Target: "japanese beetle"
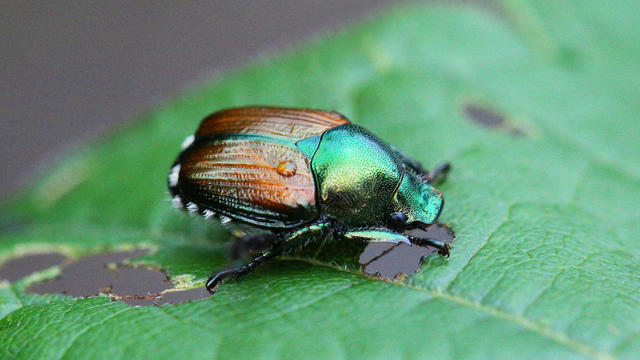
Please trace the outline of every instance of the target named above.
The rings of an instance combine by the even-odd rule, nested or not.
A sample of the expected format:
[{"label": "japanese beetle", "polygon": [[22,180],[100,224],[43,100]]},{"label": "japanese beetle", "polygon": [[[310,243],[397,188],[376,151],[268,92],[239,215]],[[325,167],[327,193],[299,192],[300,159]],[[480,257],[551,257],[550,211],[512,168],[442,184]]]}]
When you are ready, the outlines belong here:
[{"label": "japanese beetle", "polygon": [[269,245],[267,250],[242,267],[220,271],[209,278],[206,288],[212,293],[220,281],[231,274],[237,278],[251,271],[265,260],[307,243],[310,236],[330,232],[336,239],[415,244],[435,247],[441,255],[449,255],[449,244],[426,238],[420,238],[404,234],[407,229],[424,228],[437,220],[444,205],[443,195],[431,185],[436,179],[443,180],[450,167],[446,162],[429,173],[417,162],[363,128],[351,123],[340,113],[315,110],[269,107],[242,107],[219,111],[205,118],[194,135],[185,140],[182,151],[170,169],[168,184],[175,206],[208,218],[217,217],[223,222],[261,230],[257,233],[245,235],[248,241],[259,240]]}]

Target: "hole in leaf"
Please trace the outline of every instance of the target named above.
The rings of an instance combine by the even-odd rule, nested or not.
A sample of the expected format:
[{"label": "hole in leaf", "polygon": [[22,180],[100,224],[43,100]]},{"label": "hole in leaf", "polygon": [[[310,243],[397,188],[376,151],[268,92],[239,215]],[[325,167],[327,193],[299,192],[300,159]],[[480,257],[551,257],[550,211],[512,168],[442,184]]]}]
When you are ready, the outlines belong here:
[{"label": "hole in leaf", "polygon": [[186,290],[166,292],[160,295],[145,297],[139,297],[131,296],[120,299],[125,303],[132,306],[152,306],[150,305],[158,306],[166,304],[176,304],[206,298],[211,296],[206,289],[204,287],[200,288]]},{"label": "hole in leaf", "polygon": [[[376,243],[369,243],[357,241],[343,241],[332,239],[326,241],[318,240],[310,243],[302,249],[294,253],[295,257],[309,258],[326,263],[333,264],[355,271],[361,271],[366,274],[376,276],[388,280],[398,280],[412,274],[420,269],[423,258],[434,253],[438,250],[431,247],[380,242]],[[442,241],[449,244],[456,238],[454,233],[447,225],[433,224],[425,230],[412,230],[407,233],[417,237],[430,238]],[[436,254],[432,256],[441,256]]]},{"label": "hole in leaf", "polygon": [[128,259],[140,256],[146,253],[145,249],[136,251],[111,253],[106,253],[85,257],[64,265],[61,269],[61,274],[55,278],[30,286],[27,291],[38,294],[47,294],[60,293],[75,297],[84,297],[95,296],[109,288],[116,277],[116,273],[108,269],[108,264],[113,263],[118,263]]},{"label": "hole in leaf", "polygon": [[63,262],[66,258],[65,256],[60,254],[51,253],[49,254],[43,254],[29,255],[8,261],[0,267],[0,279],[11,281],[15,281],[36,272],[44,270],[53,266],[58,265]]},{"label": "hole in leaf", "polygon": [[[369,243],[361,254],[359,260],[363,268],[363,272],[380,277],[385,279],[394,280],[400,279],[418,271],[421,267],[423,258],[434,253],[437,249],[430,247],[426,247],[414,245],[386,243]],[[454,233],[449,227],[438,224],[433,224],[425,230],[413,230],[409,232],[413,236],[425,238],[430,238],[448,243],[451,243],[455,237]]]},{"label": "hole in leaf", "polygon": [[142,267],[120,266],[113,267],[109,264],[118,263],[147,254],[147,250],[135,250],[137,251],[106,253],[82,258],[62,266],[60,275],[55,278],[34,284],[27,289],[28,292],[39,294],[63,294],[75,297],[88,297],[97,296],[101,293],[106,293],[116,300],[121,300],[130,305],[157,305],[182,302],[209,297],[208,293],[203,289],[167,292],[173,288],[169,278],[165,272]]}]

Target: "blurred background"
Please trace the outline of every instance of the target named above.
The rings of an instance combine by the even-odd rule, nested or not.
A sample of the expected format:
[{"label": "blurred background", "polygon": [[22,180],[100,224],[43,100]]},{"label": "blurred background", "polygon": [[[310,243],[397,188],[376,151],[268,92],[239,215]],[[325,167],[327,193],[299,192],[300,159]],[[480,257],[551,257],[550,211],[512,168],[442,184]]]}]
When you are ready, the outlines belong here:
[{"label": "blurred background", "polygon": [[128,120],[207,76],[240,66],[256,56],[287,48],[315,35],[338,28],[349,22],[365,16],[397,1],[391,0],[297,0],[255,1],[235,0],[202,2],[100,1],[5,1],[0,12],[0,160],[0,199],[5,199],[65,147],[80,143]]}]

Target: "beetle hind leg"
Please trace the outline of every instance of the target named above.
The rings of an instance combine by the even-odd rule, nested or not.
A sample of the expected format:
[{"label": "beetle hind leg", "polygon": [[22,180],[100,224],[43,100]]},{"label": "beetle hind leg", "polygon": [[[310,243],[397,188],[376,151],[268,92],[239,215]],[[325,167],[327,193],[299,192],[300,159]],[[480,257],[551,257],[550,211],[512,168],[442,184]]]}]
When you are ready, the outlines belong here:
[{"label": "beetle hind leg", "polygon": [[207,281],[206,286],[207,289],[212,295],[221,282],[226,278],[233,275],[237,279],[247,274],[252,271],[258,266],[268,259],[278,256],[289,250],[301,244],[304,244],[305,240],[314,234],[320,234],[329,227],[329,222],[320,222],[286,233],[274,234],[279,241],[271,249],[264,252],[245,265],[240,267],[220,271],[211,276]]},{"label": "beetle hind leg", "polygon": [[227,269],[220,271],[212,276],[207,280],[206,287],[207,290],[210,294],[214,293],[219,283],[227,277],[233,275],[237,275],[239,267],[235,269]]},{"label": "beetle hind leg", "polygon": [[281,254],[283,249],[279,248],[270,251],[266,251],[257,257],[247,264],[238,268],[228,269],[223,270],[213,275],[207,280],[206,287],[209,293],[213,294],[221,281],[230,276],[235,276],[236,280],[254,270],[258,266],[266,260]]},{"label": "beetle hind leg", "polygon": [[231,246],[231,258],[235,260],[236,259],[246,258],[253,253],[269,249],[272,244],[276,242],[277,238],[276,234],[269,232],[264,232],[266,233],[250,234],[237,237]]}]

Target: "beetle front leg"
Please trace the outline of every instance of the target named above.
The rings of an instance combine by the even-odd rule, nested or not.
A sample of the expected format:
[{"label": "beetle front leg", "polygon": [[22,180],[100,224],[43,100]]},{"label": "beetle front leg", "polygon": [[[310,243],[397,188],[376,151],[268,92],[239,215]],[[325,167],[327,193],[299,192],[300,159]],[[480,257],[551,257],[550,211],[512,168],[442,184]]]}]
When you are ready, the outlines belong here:
[{"label": "beetle front leg", "polygon": [[342,234],[344,238],[349,239],[360,240],[368,242],[378,242],[401,243],[405,243],[409,245],[431,246],[437,249],[439,254],[445,256],[449,256],[450,245],[441,241],[429,238],[421,238],[394,232],[388,229],[357,229],[348,231]]},{"label": "beetle front leg", "polygon": [[420,162],[417,161],[403,153],[400,149],[392,145],[390,147],[393,152],[401,159],[404,164],[417,173],[423,176],[430,182],[436,184],[441,183],[445,181],[449,171],[451,167],[449,162],[443,162],[436,166],[433,170],[429,171],[425,170]]},{"label": "beetle front leg", "polygon": [[428,171],[425,170],[420,162],[417,161],[403,153],[400,149],[393,145],[390,145],[391,151],[397,155],[403,163],[417,173],[424,176],[428,176]]},{"label": "beetle front leg", "polygon": [[281,240],[270,249],[262,253],[247,264],[237,268],[223,270],[214,274],[207,281],[206,288],[212,295],[221,281],[230,276],[234,276],[237,279],[249,273],[265,261],[269,259],[280,255],[290,249],[294,248],[314,234],[320,233],[329,227],[329,223],[316,223],[289,233],[280,234]]},{"label": "beetle front leg", "polygon": [[444,182],[451,168],[451,167],[449,162],[445,162],[438,165],[433,169],[426,174],[426,178],[430,183],[437,184]]},{"label": "beetle front leg", "polygon": [[430,246],[438,249],[438,253],[443,256],[449,257],[449,250],[453,247],[447,243],[437,240],[429,238],[419,238],[411,236],[408,236],[412,244],[423,246]]},{"label": "beetle front leg", "polygon": [[389,230],[369,229],[358,229],[345,232],[341,235],[346,239],[353,240],[359,240],[367,242],[377,242],[400,243],[404,243],[408,245],[412,245],[409,236],[402,234],[393,232]]}]

